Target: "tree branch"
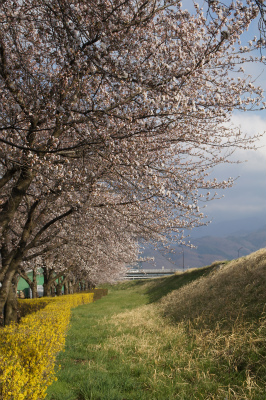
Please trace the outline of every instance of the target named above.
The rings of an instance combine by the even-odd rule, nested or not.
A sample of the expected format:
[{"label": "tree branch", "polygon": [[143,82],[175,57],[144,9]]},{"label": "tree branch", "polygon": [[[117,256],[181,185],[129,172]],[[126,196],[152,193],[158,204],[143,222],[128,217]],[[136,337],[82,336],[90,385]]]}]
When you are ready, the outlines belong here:
[{"label": "tree branch", "polygon": [[4,175],[0,180],[0,189],[4,187],[6,183],[7,183],[11,180],[15,173],[18,169],[15,167],[7,171]]},{"label": "tree branch", "polygon": [[35,236],[34,238],[29,244],[26,249],[27,250],[28,250],[36,246],[36,244],[43,233],[51,226],[57,222],[65,218],[70,215],[74,212],[74,209],[72,208],[60,215],[51,220],[43,226]]}]

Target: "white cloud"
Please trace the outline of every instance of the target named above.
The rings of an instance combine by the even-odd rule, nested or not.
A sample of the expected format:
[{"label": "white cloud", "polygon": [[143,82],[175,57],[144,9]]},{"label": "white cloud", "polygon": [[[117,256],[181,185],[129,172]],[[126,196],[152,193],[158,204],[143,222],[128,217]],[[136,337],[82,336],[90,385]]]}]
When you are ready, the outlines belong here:
[{"label": "white cloud", "polygon": [[[265,146],[255,150],[237,150],[231,160],[248,160],[240,164],[223,164],[214,169],[213,175],[221,180],[226,179],[231,176],[234,178],[240,177],[236,180],[234,187],[222,191],[218,191],[219,195],[224,195],[224,198],[211,202],[207,206],[205,211],[209,217],[213,218],[214,222],[246,218],[254,216],[261,215],[262,221],[262,226],[266,221],[266,133],[265,133],[258,143],[258,146]],[[261,113],[261,115],[249,113],[237,114],[232,117],[232,123],[240,128],[242,132],[251,135],[266,132],[266,118],[266,113]]]},{"label": "white cloud", "polygon": [[265,146],[258,150],[266,156],[266,112],[263,111],[259,114],[254,114],[251,112],[244,113],[240,113],[233,115],[231,121],[233,125],[239,127],[241,131],[249,136],[251,136],[259,134],[263,135],[258,141],[258,146]]},{"label": "white cloud", "polygon": [[244,162],[237,169],[241,175],[253,172],[263,173],[266,169],[266,114],[259,115],[248,113],[239,115],[232,116],[232,123],[236,126],[238,126],[243,133],[250,136],[258,134],[262,135],[260,139],[256,142],[257,150],[239,150],[235,152],[234,158]]}]

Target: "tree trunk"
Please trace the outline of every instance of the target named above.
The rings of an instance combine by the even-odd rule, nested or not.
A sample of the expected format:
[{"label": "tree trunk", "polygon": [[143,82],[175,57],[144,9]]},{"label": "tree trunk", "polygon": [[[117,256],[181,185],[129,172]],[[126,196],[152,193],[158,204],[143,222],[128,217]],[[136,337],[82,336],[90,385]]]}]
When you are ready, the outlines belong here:
[{"label": "tree trunk", "polygon": [[11,294],[10,294],[12,286],[12,280],[16,271],[11,268],[10,267],[6,273],[5,272],[4,278],[1,283],[2,283],[2,286],[0,288],[0,312],[3,312],[4,324],[5,325],[9,324],[5,321],[5,313],[6,315],[5,309],[6,307],[5,306],[8,301],[9,297],[10,299]]},{"label": "tree trunk", "polygon": [[65,294],[65,292],[63,288],[65,287],[66,277],[62,276],[60,277],[58,277],[58,282],[55,286],[56,290],[56,295],[59,296]]},{"label": "tree trunk", "polygon": [[32,283],[31,288],[30,286],[32,293],[32,298],[34,299],[38,298],[37,285],[36,285]]},{"label": "tree trunk", "polygon": [[32,298],[36,298],[38,297],[37,288],[37,270],[35,267],[32,272],[33,274],[33,278],[32,282],[30,286],[32,291]]},{"label": "tree trunk", "polygon": [[88,281],[88,290],[91,290],[95,288],[95,285],[90,281]]},{"label": "tree trunk", "polygon": [[63,283],[59,282],[61,283],[56,284],[56,294],[57,296],[61,296],[62,294]]},{"label": "tree trunk", "polygon": [[44,282],[43,287],[44,291],[43,292],[43,296],[46,297],[50,297],[52,293],[52,286],[54,282],[54,280],[52,277],[52,271],[45,267],[42,267],[43,271]]},{"label": "tree trunk", "polygon": [[28,275],[22,271],[19,272],[20,276],[27,282],[32,292],[32,298],[36,298],[38,297],[37,290],[37,268],[33,268],[32,273],[33,273],[32,282],[30,279]]},{"label": "tree trunk", "polygon": [[45,282],[43,286],[44,289],[43,294],[44,297],[51,296],[52,282],[48,282],[50,281],[46,282]]},{"label": "tree trunk", "polygon": [[13,322],[17,322],[17,296],[16,289],[17,285],[13,280],[8,294],[4,308],[4,325],[8,325],[12,323]]},{"label": "tree trunk", "polygon": [[73,294],[74,293],[73,290],[73,286],[72,281],[70,281],[68,282],[69,294]]},{"label": "tree trunk", "polygon": [[56,281],[58,280],[58,284],[61,286],[61,290],[64,283],[64,279],[61,278],[64,277],[60,274],[56,275],[54,271],[49,269],[50,268],[42,267],[43,271],[44,283],[43,288],[44,286],[44,296],[53,296],[57,295],[57,285]]},{"label": "tree trunk", "polygon": [[79,282],[77,282],[73,284],[73,293],[78,293],[79,291]]},{"label": "tree trunk", "polygon": [[69,282],[67,281],[65,281],[64,288],[64,294],[67,295],[69,294]]},{"label": "tree trunk", "polygon": [[56,295],[56,289],[54,281],[51,286],[51,292],[50,296],[53,297],[57,296]]}]

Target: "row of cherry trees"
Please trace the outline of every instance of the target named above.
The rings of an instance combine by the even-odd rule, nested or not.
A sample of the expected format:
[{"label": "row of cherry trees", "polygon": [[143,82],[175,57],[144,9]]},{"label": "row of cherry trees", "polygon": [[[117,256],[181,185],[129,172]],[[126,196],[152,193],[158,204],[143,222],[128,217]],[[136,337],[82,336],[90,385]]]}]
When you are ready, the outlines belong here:
[{"label": "row of cherry trees", "polygon": [[232,184],[231,178],[222,182],[209,179],[208,174],[214,166],[227,161],[230,154],[237,147],[252,147],[255,139],[243,136],[239,129],[228,125],[232,111],[264,108],[262,90],[244,73],[243,64],[259,59],[251,54],[261,45],[254,38],[247,46],[239,47],[239,38],[259,12],[259,1],[233,2],[226,6],[217,1],[210,1],[203,11],[196,4],[190,14],[178,0],[35,0],[15,1],[7,0],[0,3],[0,222],[1,228],[0,309],[12,302],[12,281],[18,273],[41,266],[62,282],[63,276],[95,282],[113,279],[124,265],[136,259],[138,238],[166,241],[175,231],[177,240],[183,241],[182,230],[205,224],[200,202],[210,199],[209,189],[224,188]]}]

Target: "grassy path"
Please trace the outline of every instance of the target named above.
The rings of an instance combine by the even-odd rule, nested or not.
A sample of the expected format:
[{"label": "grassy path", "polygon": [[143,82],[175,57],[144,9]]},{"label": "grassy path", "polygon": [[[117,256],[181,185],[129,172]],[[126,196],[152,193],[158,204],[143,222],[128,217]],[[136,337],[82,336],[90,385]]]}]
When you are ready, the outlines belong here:
[{"label": "grassy path", "polygon": [[47,400],[63,400],[100,399],[117,400],[125,398],[121,394],[121,389],[131,392],[136,393],[137,390],[134,377],[124,381],[125,371],[121,359],[117,356],[117,352],[112,350],[101,352],[101,348],[108,339],[113,337],[112,327],[109,322],[111,317],[116,314],[141,306],[148,302],[148,296],[143,293],[142,285],[139,289],[113,290],[105,297],[92,304],[81,306],[73,310],[72,314],[71,325],[67,338],[65,352],[59,355],[58,362],[61,368],[58,374],[58,381],[53,384],[48,390]]},{"label": "grassy path", "polygon": [[[166,320],[161,317],[156,304],[149,304],[166,293],[167,289],[162,280],[160,285],[155,284],[150,287],[141,282],[137,282],[111,289],[109,295],[93,304],[81,306],[73,310],[71,325],[67,338],[65,352],[59,355],[58,362],[61,366],[58,376],[58,380],[48,390],[47,400],[187,400],[214,399],[219,392],[219,385],[205,370],[209,368],[209,360],[204,357],[199,358],[197,349],[186,333],[183,324],[172,326]],[[169,288],[173,289],[171,279],[168,278]],[[181,286],[179,280],[176,286]]]}]

